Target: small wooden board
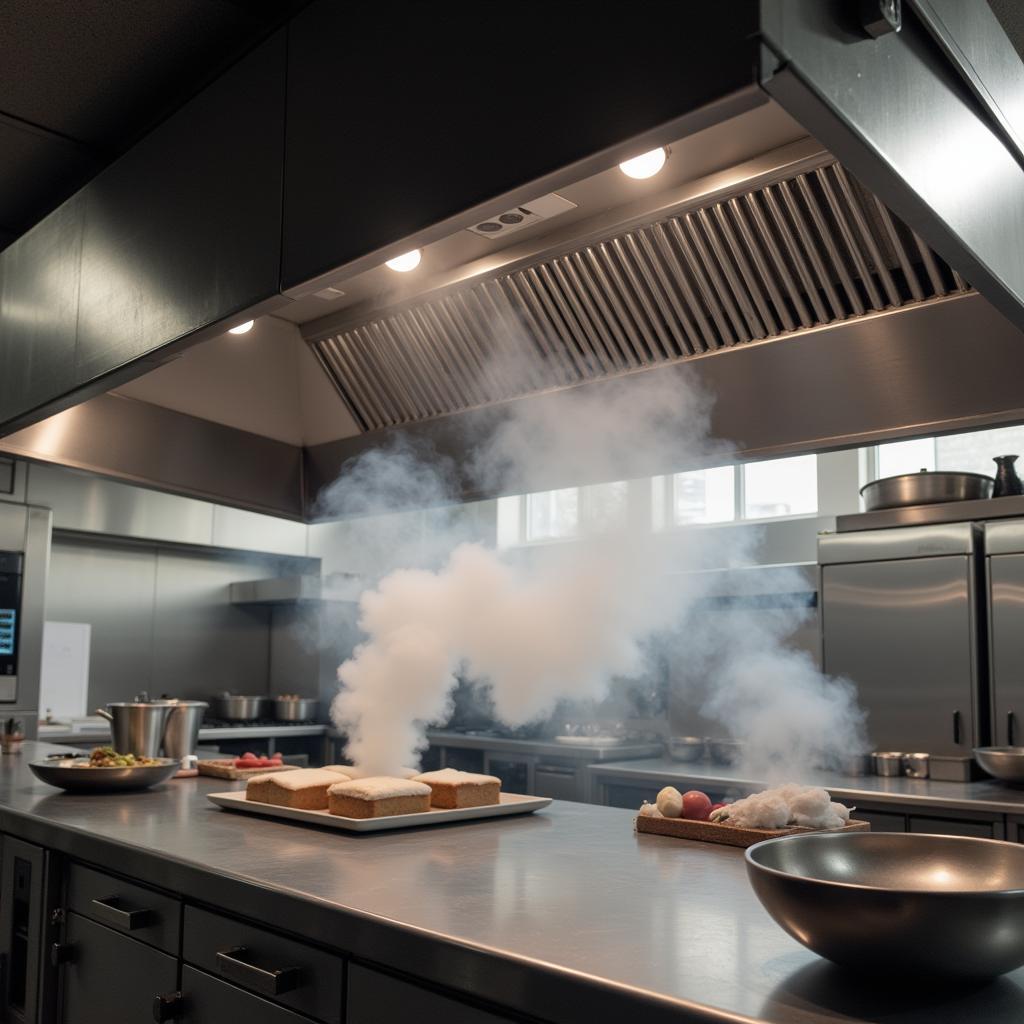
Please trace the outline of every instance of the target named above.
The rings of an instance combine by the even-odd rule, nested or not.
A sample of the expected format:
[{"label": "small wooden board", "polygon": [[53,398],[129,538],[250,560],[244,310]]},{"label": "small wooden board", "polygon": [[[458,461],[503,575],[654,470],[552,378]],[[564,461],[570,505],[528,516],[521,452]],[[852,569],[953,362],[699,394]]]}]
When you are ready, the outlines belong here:
[{"label": "small wooden board", "polygon": [[227,759],[201,760],[196,763],[199,774],[232,780],[245,780],[256,776],[283,771],[295,770],[298,766],[292,765],[279,765],[271,767],[242,769],[235,767],[233,758]]},{"label": "small wooden board", "polygon": [[736,827],[729,824],[671,818],[660,818],[638,815],[635,820],[635,828],[637,832],[690,840],[715,843],[745,848],[767,839],[796,834],[815,832],[845,832],[870,830],[870,824],[865,821],[851,819],[847,825],[838,829],[815,829],[798,826],[772,830]]}]

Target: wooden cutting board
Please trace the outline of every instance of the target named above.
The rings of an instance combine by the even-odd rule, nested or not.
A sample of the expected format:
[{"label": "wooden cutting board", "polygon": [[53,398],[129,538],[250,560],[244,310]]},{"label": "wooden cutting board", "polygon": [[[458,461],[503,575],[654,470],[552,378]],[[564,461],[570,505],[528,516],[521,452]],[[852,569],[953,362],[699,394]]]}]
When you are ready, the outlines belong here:
[{"label": "wooden cutting board", "polygon": [[232,780],[245,780],[255,776],[283,771],[296,770],[298,766],[285,764],[272,767],[243,769],[235,767],[233,759],[214,759],[212,760],[199,760],[197,766],[199,774]]},{"label": "wooden cutting board", "polygon": [[847,825],[838,829],[818,829],[796,826],[780,829],[754,829],[710,822],[670,818],[658,818],[638,815],[635,820],[635,828],[637,832],[746,848],[764,840],[789,835],[813,832],[846,832],[870,830],[870,824],[865,821],[851,819]]}]

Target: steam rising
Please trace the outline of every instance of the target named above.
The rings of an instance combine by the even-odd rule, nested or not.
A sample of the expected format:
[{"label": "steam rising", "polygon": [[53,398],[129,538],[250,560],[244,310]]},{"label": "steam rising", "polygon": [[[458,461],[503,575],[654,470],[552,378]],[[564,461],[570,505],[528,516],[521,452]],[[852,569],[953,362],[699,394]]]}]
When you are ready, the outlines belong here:
[{"label": "steam rising", "polygon": [[[744,740],[751,767],[798,772],[864,747],[863,722],[850,685],[822,677],[806,653],[787,649],[784,641],[804,613],[799,608],[718,616],[704,603],[706,574],[688,572],[712,565],[741,565],[751,559],[754,530],[684,530],[671,535],[672,576],[666,573],[667,538],[650,530],[650,508],[642,505],[572,543],[538,546],[523,554],[464,541],[458,508],[431,514],[429,529],[412,538],[376,519],[365,534],[382,568],[377,584],[361,596],[359,625],[366,638],[338,670],[341,687],[332,705],[332,719],[349,737],[347,754],[359,767],[384,775],[417,761],[428,724],[446,720],[457,675],[487,683],[497,716],[512,726],[548,716],[560,699],[601,699],[613,677],[637,677],[652,670],[646,653],[661,646],[684,671],[675,673],[702,701],[702,713],[720,723],[718,733]],[[515,411],[476,448],[471,471],[479,483],[513,494],[648,475],[666,461],[695,466],[729,462],[729,452],[709,440],[710,402],[681,374],[666,373],[629,389],[615,382],[561,395],[558,402],[513,403]],[[451,491],[454,467],[402,442],[350,465],[322,500],[324,511],[347,515],[405,502],[438,506]]]}]

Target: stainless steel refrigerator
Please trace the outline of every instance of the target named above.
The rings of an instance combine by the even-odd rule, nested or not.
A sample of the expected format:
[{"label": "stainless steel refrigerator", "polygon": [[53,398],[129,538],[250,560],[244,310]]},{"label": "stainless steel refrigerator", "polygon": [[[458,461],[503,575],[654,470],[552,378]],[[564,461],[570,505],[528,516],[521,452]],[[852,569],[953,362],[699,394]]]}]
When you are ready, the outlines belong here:
[{"label": "stainless steel refrigerator", "polygon": [[[973,747],[988,742],[990,724],[987,671],[982,528],[973,522],[938,525],[861,531],[822,536],[819,541],[819,565],[823,668],[827,673],[852,679],[858,689],[861,706],[868,712],[868,729],[874,749],[929,753],[932,778],[970,779]],[[1024,555],[1018,556],[1022,579],[1017,601],[1024,595]]]}]

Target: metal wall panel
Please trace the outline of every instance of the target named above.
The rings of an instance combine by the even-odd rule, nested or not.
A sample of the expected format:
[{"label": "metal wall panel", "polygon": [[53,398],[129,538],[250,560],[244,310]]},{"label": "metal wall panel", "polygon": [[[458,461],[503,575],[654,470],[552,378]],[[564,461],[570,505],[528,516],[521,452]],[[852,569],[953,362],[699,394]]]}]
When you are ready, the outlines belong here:
[{"label": "metal wall panel", "polygon": [[129,699],[140,690],[152,690],[154,596],[156,583],[156,551],[149,547],[95,546],[85,541],[61,538],[54,540],[51,559],[46,615],[49,620],[89,623],[92,627],[89,682],[89,711],[110,701]]},{"label": "metal wall panel", "polygon": [[35,464],[28,467],[28,501],[54,509],[54,528],[149,540],[161,540],[179,543],[208,545],[212,544],[214,506],[209,503],[132,486],[55,466]]},{"label": "metal wall panel", "polygon": [[270,608],[233,606],[229,600],[230,583],[272,574],[264,560],[196,555],[159,550],[157,554],[151,680],[152,692],[199,697],[223,690],[239,693],[266,694],[269,682]]},{"label": "metal wall panel", "polygon": [[289,555],[305,556],[307,549],[307,525],[280,518],[217,505],[213,506],[212,531],[212,544],[217,547],[232,548]]}]

